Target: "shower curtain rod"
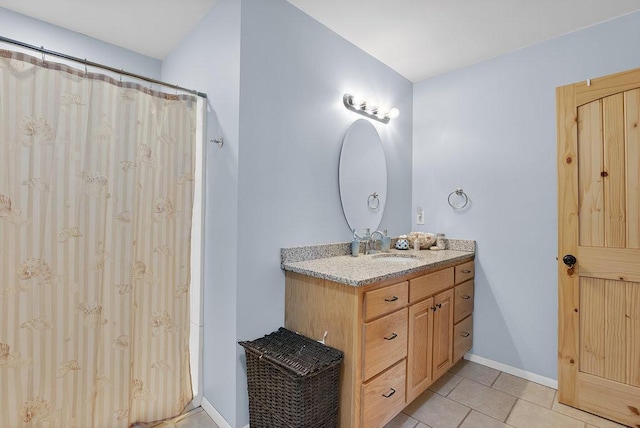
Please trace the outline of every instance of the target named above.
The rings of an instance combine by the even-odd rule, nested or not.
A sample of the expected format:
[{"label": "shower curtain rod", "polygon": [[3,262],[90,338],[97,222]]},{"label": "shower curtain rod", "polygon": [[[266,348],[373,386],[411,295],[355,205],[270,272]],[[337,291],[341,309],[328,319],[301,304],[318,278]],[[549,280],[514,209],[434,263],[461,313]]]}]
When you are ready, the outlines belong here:
[{"label": "shower curtain rod", "polygon": [[206,99],[208,94],[199,91],[182,87],[178,85],[175,85],[127,71],[91,61],[54,51],[32,45],[19,41],[1,36],[0,37],[0,41],[40,52],[44,54],[80,63],[89,66],[106,70],[121,75],[123,75],[155,84],[161,85],[166,87],[184,91]]}]

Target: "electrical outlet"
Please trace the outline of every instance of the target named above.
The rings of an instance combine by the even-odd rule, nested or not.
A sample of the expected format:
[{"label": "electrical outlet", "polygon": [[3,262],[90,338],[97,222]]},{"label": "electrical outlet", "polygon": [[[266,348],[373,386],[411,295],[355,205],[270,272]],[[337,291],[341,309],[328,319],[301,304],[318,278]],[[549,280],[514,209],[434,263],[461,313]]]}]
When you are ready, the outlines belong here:
[{"label": "electrical outlet", "polygon": [[424,225],[424,210],[420,207],[418,207],[417,210],[417,220],[416,224],[420,225]]}]

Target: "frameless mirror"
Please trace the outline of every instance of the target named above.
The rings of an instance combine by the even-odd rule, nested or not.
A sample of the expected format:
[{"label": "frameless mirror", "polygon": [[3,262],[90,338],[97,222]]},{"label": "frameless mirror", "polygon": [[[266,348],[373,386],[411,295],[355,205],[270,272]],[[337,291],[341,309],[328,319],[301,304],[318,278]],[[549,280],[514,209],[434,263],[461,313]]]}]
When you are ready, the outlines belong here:
[{"label": "frameless mirror", "polygon": [[375,231],[379,226],[383,216],[387,192],[387,172],[385,155],[381,140],[374,126],[368,121],[364,119],[359,119],[350,126],[345,135],[340,155],[339,174],[340,197],[345,218],[350,228],[359,231],[369,228],[371,232]]}]

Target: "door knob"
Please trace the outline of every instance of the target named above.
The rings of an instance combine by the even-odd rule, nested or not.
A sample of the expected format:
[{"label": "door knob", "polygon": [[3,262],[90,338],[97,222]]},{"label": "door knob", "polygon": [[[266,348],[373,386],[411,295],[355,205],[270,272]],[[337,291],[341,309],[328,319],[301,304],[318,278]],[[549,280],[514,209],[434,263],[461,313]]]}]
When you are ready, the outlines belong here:
[{"label": "door knob", "polygon": [[576,257],[570,254],[566,255],[565,255],[562,260],[565,265],[570,269],[573,268],[577,261]]}]

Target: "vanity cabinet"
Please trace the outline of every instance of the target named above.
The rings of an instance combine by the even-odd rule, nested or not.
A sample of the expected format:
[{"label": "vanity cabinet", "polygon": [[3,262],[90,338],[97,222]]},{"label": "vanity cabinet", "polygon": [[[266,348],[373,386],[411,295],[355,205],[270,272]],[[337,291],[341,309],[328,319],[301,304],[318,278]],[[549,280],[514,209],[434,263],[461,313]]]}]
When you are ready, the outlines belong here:
[{"label": "vanity cabinet", "polygon": [[369,285],[356,287],[288,271],[286,277],[285,328],[319,340],[324,337],[326,344],[344,351],[340,390],[340,427],[345,428],[369,428],[382,427],[441,376],[470,349],[472,342],[473,280],[473,260],[462,264],[447,266],[429,273],[419,272]]}]

